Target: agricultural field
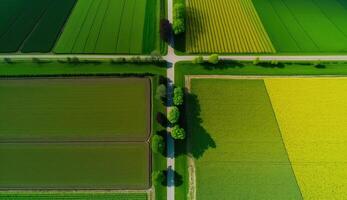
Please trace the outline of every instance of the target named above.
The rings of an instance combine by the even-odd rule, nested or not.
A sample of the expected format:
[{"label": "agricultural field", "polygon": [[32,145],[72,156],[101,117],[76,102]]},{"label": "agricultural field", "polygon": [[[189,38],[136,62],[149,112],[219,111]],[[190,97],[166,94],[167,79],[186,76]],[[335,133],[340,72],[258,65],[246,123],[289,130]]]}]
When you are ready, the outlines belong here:
[{"label": "agricultural field", "polygon": [[347,21],[345,20],[347,17],[347,2],[342,0],[257,0],[253,0],[254,5],[277,52],[290,53],[294,53],[298,52],[305,53],[340,53],[347,52]]},{"label": "agricultural field", "polygon": [[346,169],[346,125],[345,118],[347,111],[344,106],[345,98],[344,92],[347,88],[347,79],[343,78],[257,78],[245,79],[241,77],[206,78],[200,76],[187,80],[189,91],[186,116],[189,121],[187,127],[189,148],[195,167],[196,199],[222,199],[226,197],[232,197],[237,199],[343,199],[347,197],[345,181],[347,177]]},{"label": "agricultural field", "polygon": [[66,200],[64,199],[73,200],[82,200],[80,199],[87,200],[147,200],[147,194],[143,193],[91,193],[83,192],[85,193],[72,192],[68,193],[68,192],[64,193],[37,192],[19,193],[11,192],[13,193],[7,192],[9,193],[0,193],[0,199],[13,200],[48,200],[46,199],[55,200]]},{"label": "agricultural field", "polygon": [[189,121],[187,128],[191,145],[191,153],[194,157],[196,169],[196,198],[201,200],[208,199],[224,199],[229,196],[235,199],[300,199],[300,191],[297,185],[281,136],[264,83],[260,80],[232,80],[210,79],[192,79],[190,86],[190,95],[188,99],[187,114]]},{"label": "agricultural field", "polygon": [[0,155],[2,162],[0,169],[0,189],[140,189],[144,190],[150,187],[149,175],[151,166],[149,145],[147,141],[150,136],[151,110],[151,88],[150,79],[146,78],[77,78],[13,78],[1,79],[0,83],[1,95],[1,107],[0,111],[2,118],[0,135],[2,142],[0,146]]},{"label": "agricultural field", "polygon": [[23,0],[1,0],[0,5],[0,53],[6,53],[23,52],[27,53],[32,52],[38,52],[45,53],[50,52],[60,34],[62,29],[76,2],[76,0],[37,0],[33,1]]},{"label": "agricultural field", "polygon": [[186,47],[186,51],[189,53],[275,53],[275,50],[260,20],[251,0],[218,0],[214,1],[200,0],[187,0],[187,20]]},{"label": "agricultural field", "polygon": [[273,105],[291,163],[304,199],[347,199],[347,186],[346,182],[347,176],[347,143],[346,139],[347,133],[347,124],[346,117],[347,113],[346,100],[347,78],[310,78],[308,79],[273,79],[265,80],[266,86]]},{"label": "agricultural field", "polygon": [[149,53],[155,49],[156,42],[157,18],[157,12],[158,0],[144,0],[140,1],[132,0],[121,0],[117,1],[107,0],[84,0],[77,2],[76,6],[69,19],[63,33],[60,38],[54,50],[55,53],[86,53],[109,54],[136,54]]}]

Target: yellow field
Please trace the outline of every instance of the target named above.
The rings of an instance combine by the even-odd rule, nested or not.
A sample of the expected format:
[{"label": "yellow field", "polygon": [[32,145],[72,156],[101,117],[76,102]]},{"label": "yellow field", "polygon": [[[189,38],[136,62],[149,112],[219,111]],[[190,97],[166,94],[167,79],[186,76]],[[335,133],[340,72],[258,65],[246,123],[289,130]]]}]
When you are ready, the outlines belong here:
[{"label": "yellow field", "polygon": [[334,78],[330,79],[320,78],[311,79],[311,78],[291,79],[269,79],[265,80],[266,85],[283,137],[284,142],[289,155],[290,160],[304,199],[347,199],[347,79]]},{"label": "yellow field", "polygon": [[187,0],[187,22],[186,49],[188,53],[274,53],[275,50],[260,20],[251,0]]}]

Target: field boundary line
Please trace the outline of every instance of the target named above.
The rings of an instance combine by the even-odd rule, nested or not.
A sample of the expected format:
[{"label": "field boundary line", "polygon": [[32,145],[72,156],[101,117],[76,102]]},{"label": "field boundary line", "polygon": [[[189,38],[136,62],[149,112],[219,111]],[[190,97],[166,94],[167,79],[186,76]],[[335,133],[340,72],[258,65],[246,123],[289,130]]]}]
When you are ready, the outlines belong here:
[{"label": "field boundary line", "polygon": [[[195,161],[193,156],[190,152],[192,147],[190,142],[192,139],[190,138],[190,134],[187,134],[187,149],[188,171],[189,176],[188,179],[189,180],[188,185],[188,191],[187,198],[190,200],[196,200],[196,168]],[[187,88],[186,93],[186,97],[190,92],[191,94],[191,85],[190,78],[186,76],[185,79],[185,87]],[[186,107],[185,110],[187,110],[187,106],[188,104],[186,102],[185,107]]]},{"label": "field boundary line", "polygon": [[310,79],[308,78],[327,79],[333,78],[342,79],[347,79],[347,75],[291,75],[282,75],[284,76],[278,75],[271,76],[269,75],[263,75],[265,76],[259,75],[211,75],[185,75],[186,79],[185,82],[186,86],[188,83],[190,88],[191,80],[194,79],[251,79],[258,80],[270,78],[272,79],[291,78],[295,79],[296,78],[305,78]]},{"label": "field boundary line", "polygon": [[301,198],[302,199],[304,199],[303,193],[302,192],[296,175],[292,164],[293,164],[290,158],[289,153],[288,153],[286,144],[284,141],[284,140],[281,127],[279,123],[279,121],[276,114],[275,109],[273,104],[268,90],[267,85],[265,80],[263,80],[263,84],[266,92],[266,94],[268,98],[274,118],[276,122],[277,129],[278,129],[282,144],[288,160],[289,165],[295,179],[295,182],[297,186],[298,191],[300,192]]}]

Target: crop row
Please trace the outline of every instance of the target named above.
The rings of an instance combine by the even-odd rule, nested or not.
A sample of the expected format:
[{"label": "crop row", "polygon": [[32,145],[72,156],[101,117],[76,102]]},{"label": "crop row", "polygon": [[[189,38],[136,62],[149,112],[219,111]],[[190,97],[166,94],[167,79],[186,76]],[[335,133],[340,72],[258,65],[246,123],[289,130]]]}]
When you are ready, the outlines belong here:
[{"label": "crop row", "polygon": [[191,53],[206,53],[210,52],[223,53],[266,53],[275,51],[268,36],[267,35],[257,14],[250,0],[243,1],[239,0],[235,0],[231,1],[227,0],[208,1],[192,0],[188,0],[188,7],[187,32],[187,51]]}]

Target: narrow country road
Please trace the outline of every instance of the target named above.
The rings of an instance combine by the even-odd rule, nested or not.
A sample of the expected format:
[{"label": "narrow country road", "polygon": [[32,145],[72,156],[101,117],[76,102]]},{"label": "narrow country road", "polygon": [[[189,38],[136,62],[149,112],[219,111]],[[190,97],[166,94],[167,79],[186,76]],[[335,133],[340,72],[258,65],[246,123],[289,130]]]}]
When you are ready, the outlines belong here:
[{"label": "narrow country road", "polygon": [[[167,173],[167,200],[175,200],[175,179],[174,175],[175,165],[175,144],[174,140],[171,136],[170,131],[171,133],[171,129],[168,125],[167,130]],[[167,70],[167,75],[168,83],[167,88],[168,98],[167,106],[168,104],[167,110],[167,114],[169,114],[170,108],[169,106],[172,105],[172,101],[174,85],[174,67],[176,61],[176,57],[174,53],[174,47],[173,49],[174,42],[173,37],[171,37],[169,42],[168,49],[168,53],[164,58],[167,62],[168,63]],[[168,19],[171,24],[173,23],[173,0],[168,0],[168,6],[167,10],[168,14]]]}]

